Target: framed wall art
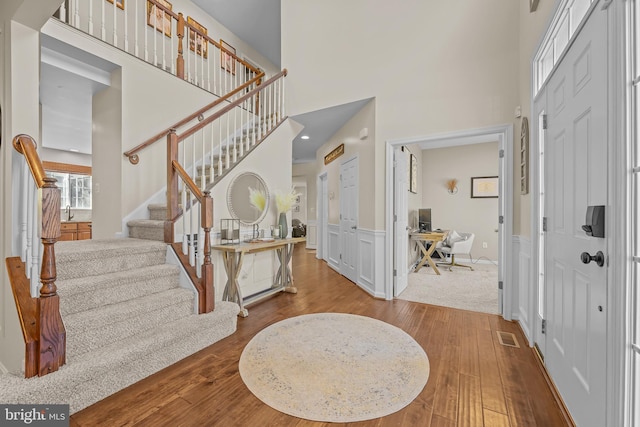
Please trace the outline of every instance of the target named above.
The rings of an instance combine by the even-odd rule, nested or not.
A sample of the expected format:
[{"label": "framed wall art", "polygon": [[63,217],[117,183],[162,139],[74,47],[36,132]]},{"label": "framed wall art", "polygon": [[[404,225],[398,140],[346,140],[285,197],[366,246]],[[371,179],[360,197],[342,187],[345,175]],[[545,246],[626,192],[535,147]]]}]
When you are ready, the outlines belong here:
[{"label": "framed wall art", "polygon": [[410,153],[409,172],[409,191],[414,194],[417,193],[417,159],[415,155],[411,154]]},{"label": "framed wall art", "polygon": [[187,19],[188,24],[197,29],[198,33],[191,28],[189,30],[189,44],[190,50],[195,52],[199,56],[206,58],[208,57],[208,43],[203,35],[207,36],[207,29],[189,16]]},{"label": "framed wall art", "polygon": [[[221,67],[228,72],[235,75],[235,66],[236,64],[233,56],[228,53],[224,50],[220,49],[221,57]],[[230,52],[232,52],[235,56],[236,50],[232,46],[220,39],[220,45],[225,49]]]},{"label": "framed wall art", "polygon": [[471,198],[499,198],[499,180],[498,176],[489,176],[485,177],[471,177]]},{"label": "framed wall art", "polygon": [[[171,37],[172,33],[172,16],[151,2],[147,2],[147,24],[168,37]],[[165,0],[155,0],[160,4],[169,10],[172,10],[172,4]]]}]

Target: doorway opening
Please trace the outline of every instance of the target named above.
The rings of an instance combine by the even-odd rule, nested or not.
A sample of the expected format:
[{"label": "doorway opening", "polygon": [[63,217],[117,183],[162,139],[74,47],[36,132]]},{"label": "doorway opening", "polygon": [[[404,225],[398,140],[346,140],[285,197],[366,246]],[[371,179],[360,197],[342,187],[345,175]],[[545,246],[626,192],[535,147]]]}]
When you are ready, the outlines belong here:
[{"label": "doorway opening", "polygon": [[[397,290],[403,286],[394,285],[397,273],[394,277],[394,258],[398,250],[398,240],[407,242],[405,236],[400,235],[401,231],[397,231],[394,219],[394,213],[398,188],[394,179],[394,152],[397,147],[418,144],[423,148],[453,147],[459,145],[465,145],[490,141],[497,141],[498,171],[498,279],[499,305],[498,309],[505,319],[512,320],[512,311],[513,285],[511,280],[513,208],[513,164],[512,160],[513,146],[513,124],[505,125],[460,131],[415,138],[387,141],[386,148],[386,198],[391,202],[387,204],[386,219],[386,231],[388,238],[386,244],[386,266],[387,278],[385,288],[385,298],[391,299],[397,296]],[[400,261],[399,265],[409,265],[405,260],[404,264]]]}]

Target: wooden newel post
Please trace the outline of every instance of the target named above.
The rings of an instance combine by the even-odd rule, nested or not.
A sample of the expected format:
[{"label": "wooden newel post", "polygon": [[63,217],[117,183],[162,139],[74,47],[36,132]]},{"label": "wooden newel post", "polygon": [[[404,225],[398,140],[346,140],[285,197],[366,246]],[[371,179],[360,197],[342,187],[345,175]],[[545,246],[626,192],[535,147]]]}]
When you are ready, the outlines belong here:
[{"label": "wooden newel post", "polygon": [[176,60],[177,74],[178,77],[183,79],[185,78],[184,71],[183,43],[185,24],[184,18],[182,13],[179,13],[179,17],[177,25],[178,49],[178,55]]},{"label": "wooden newel post", "polygon": [[201,270],[201,274],[202,286],[205,294],[200,297],[199,313],[208,313],[214,311],[214,270],[211,258],[211,244],[210,233],[213,226],[213,200],[210,195],[210,191],[205,191],[203,200],[201,204],[201,209],[202,227],[204,230],[204,236],[203,249],[204,261]]},{"label": "wooden newel post", "polygon": [[164,239],[165,243],[173,243],[174,237],[174,222],[180,212],[178,200],[178,174],[173,166],[173,162],[178,160],[178,138],[176,133],[176,129],[171,129],[167,137],[167,217],[165,221],[164,234]]},{"label": "wooden newel post", "polygon": [[65,362],[66,335],[59,309],[59,298],[57,294],[55,282],[57,275],[55,261],[55,251],[54,246],[60,235],[60,190],[56,187],[54,178],[44,177],[44,184],[42,188],[42,223],[41,240],[43,244],[43,252],[42,265],[40,277],[42,285],[40,292],[40,296],[37,300],[37,329],[39,333],[39,346],[38,375],[42,376],[58,370]]}]

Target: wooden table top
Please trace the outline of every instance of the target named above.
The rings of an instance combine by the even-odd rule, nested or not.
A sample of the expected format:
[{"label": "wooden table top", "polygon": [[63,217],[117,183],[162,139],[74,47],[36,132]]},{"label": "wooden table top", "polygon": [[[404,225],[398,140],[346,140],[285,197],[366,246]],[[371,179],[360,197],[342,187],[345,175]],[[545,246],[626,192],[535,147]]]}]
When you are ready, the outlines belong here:
[{"label": "wooden table top", "polygon": [[240,252],[245,253],[258,252],[266,250],[275,249],[282,247],[288,244],[293,244],[306,241],[306,237],[295,237],[297,238],[274,239],[263,240],[257,239],[258,240],[231,244],[226,244],[212,245],[212,249],[225,252],[232,252],[236,253]]},{"label": "wooden table top", "polygon": [[416,240],[444,241],[449,232],[448,230],[443,230],[441,231],[435,231],[423,233],[417,232],[413,232],[409,233],[410,237]]}]

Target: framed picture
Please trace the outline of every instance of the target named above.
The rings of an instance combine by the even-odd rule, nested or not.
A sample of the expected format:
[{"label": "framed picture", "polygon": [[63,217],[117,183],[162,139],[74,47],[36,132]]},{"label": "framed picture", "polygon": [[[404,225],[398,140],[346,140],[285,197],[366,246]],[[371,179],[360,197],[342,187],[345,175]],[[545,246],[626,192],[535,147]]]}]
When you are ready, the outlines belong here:
[{"label": "framed picture", "polygon": [[[235,62],[234,57],[225,51],[221,49],[220,54],[221,52],[221,67],[235,76]],[[233,53],[235,56],[236,50],[232,46],[220,39],[220,43],[222,47],[228,51]]]},{"label": "framed picture", "polygon": [[[172,16],[151,2],[147,2],[147,24],[170,38],[172,34],[171,27],[172,29]],[[172,4],[165,0],[155,0],[160,4],[170,10],[172,10]]]},{"label": "framed picture", "polygon": [[[116,0],[116,6],[121,9],[124,10],[124,1],[126,0]],[[107,0],[108,2],[113,4],[114,0]]]},{"label": "framed picture", "polygon": [[491,176],[487,177],[471,177],[471,198],[499,198],[499,180],[498,176]]},{"label": "framed picture", "polygon": [[411,154],[410,153],[409,172],[409,191],[413,193],[417,193],[417,159],[415,155]]},{"label": "framed picture", "polygon": [[198,33],[191,28],[189,28],[189,42],[190,50],[195,52],[199,56],[208,57],[208,43],[203,35],[207,36],[207,29],[200,24],[189,16],[187,19],[188,24],[196,28],[200,33]]}]

